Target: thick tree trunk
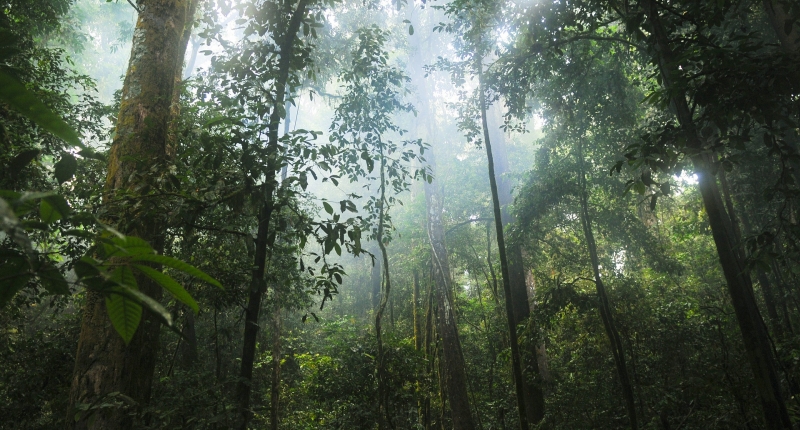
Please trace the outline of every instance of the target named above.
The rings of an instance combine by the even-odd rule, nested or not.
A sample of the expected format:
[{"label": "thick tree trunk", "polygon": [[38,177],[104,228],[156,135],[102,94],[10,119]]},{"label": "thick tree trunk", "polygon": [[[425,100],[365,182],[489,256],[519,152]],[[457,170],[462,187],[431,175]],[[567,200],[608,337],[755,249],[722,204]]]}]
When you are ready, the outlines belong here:
[{"label": "thick tree trunk", "polygon": [[[765,11],[769,22],[773,29],[785,52],[792,54],[797,54],[800,50],[800,24],[794,21],[794,17],[789,16],[785,10],[781,0],[762,0]],[[789,26],[789,33],[786,32],[787,26],[787,22],[794,22],[794,24]]]},{"label": "thick tree trunk", "polygon": [[252,416],[250,409],[250,397],[257,336],[259,328],[258,322],[262,298],[266,288],[264,277],[268,253],[277,235],[269,229],[276,206],[274,194],[277,188],[276,176],[279,172],[279,167],[277,162],[279,149],[279,128],[286,95],[286,88],[289,80],[294,52],[294,47],[298,32],[305,16],[309,0],[299,0],[293,12],[279,46],[280,57],[278,65],[278,74],[275,84],[276,93],[269,119],[267,152],[268,162],[268,171],[275,173],[272,177],[268,175],[262,188],[264,202],[259,212],[254,265],[245,317],[245,325],[240,375],[237,391],[237,398],[240,418],[239,429],[246,429]]},{"label": "thick tree trunk", "polygon": [[[504,135],[497,122],[502,121],[498,118],[497,108],[493,107],[487,110],[487,123],[489,127],[491,144],[494,151],[496,178],[501,206],[502,223],[505,230],[515,221],[509,207],[513,202],[513,193],[510,181],[504,174],[509,172],[508,153]],[[537,341],[530,339],[520,342],[520,350],[524,383],[525,409],[529,424],[536,424],[544,418],[544,399],[537,356]],[[519,326],[528,323],[530,312],[530,300],[528,293],[522,249],[518,241],[512,240],[508,242],[508,256],[509,278],[514,315],[514,325]]]},{"label": "thick tree trunk", "polygon": [[[454,430],[472,430],[476,428],[471,412],[470,403],[468,396],[465,365],[454,314],[449,265],[445,244],[444,231],[441,217],[443,209],[441,196],[436,187],[436,180],[425,184],[425,191],[427,207],[427,227],[431,248],[436,301],[438,306],[437,318],[437,330],[442,342],[442,357],[444,372],[444,390],[450,405],[453,426]],[[435,162],[431,153],[427,161],[435,169]]]},{"label": "thick tree trunk", "polygon": [[525,390],[525,381],[523,375],[515,321],[514,306],[514,296],[511,290],[510,280],[511,278],[505,244],[501,210],[499,199],[491,142],[488,129],[487,109],[483,85],[483,67],[482,60],[479,56],[476,60],[476,65],[478,76],[478,84],[479,100],[485,149],[487,153],[487,161],[498,247],[504,289],[506,309],[512,360],[512,372],[515,385],[520,424],[521,430],[528,430],[528,415],[526,411]]},{"label": "thick tree trunk", "polygon": [[588,208],[588,194],[586,182],[582,146],[582,138],[579,138],[577,154],[579,169],[578,179],[580,187],[581,222],[590,257],[602,321],[607,335],[611,344],[612,353],[622,389],[630,424],[632,430],[638,430],[638,424],[634,396],[625,358],[624,350],[619,333],[614,320],[612,310],[600,272],[600,267],[596,244],[593,233],[590,214]]},{"label": "thick tree trunk", "polygon": [[661,23],[656,0],[647,0],[644,5],[645,13],[650,23],[658,58],[663,87],[671,94],[671,104],[687,140],[689,148],[696,153],[691,157],[698,175],[698,183],[716,247],[738,323],[742,334],[745,348],[754,378],[754,382],[761,402],[768,429],[791,429],[791,423],[783,397],[774,359],[764,324],[757,307],[749,274],[743,271],[744,263],[743,253],[724,207],[716,181],[712,173],[712,161],[710,155],[703,152],[703,146],[696,129],[692,114],[683,91],[673,87],[672,77],[677,68],[667,34]]},{"label": "thick tree trunk", "polygon": [[[140,12],[134,33],[131,56],[125,80],[115,136],[110,155],[105,189],[110,219],[121,232],[147,240],[159,252],[163,246],[163,222],[158,222],[154,213],[122,214],[112,206],[116,192],[136,193],[147,179],[153,166],[168,163],[170,153],[167,140],[172,96],[185,51],[182,38],[191,0],[139,0]],[[99,293],[87,291],[69,402],[67,422],[74,423],[74,428],[119,429],[132,427],[132,421],[123,408],[104,408],[83,413],[76,422],[77,406],[81,404],[99,404],[109,393],[118,392],[133,400],[137,407],[146,403],[149,399],[158,346],[160,322],[145,310],[139,328],[130,343],[126,345],[112,327],[106,313],[104,297]],[[148,278],[138,275],[137,280],[141,292],[157,299],[161,298],[161,288]]]}]

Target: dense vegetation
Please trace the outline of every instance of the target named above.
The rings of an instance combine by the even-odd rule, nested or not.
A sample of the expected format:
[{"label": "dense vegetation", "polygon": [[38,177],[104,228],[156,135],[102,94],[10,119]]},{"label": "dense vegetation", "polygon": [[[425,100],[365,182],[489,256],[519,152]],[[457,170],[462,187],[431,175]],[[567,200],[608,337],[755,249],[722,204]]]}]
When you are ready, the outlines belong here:
[{"label": "dense vegetation", "polygon": [[791,429],[800,426],[800,6],[795,0],[507,0],[360,0],[128,0],[4,0],[0,19],[0,429],[270,428],[276,429]]}]

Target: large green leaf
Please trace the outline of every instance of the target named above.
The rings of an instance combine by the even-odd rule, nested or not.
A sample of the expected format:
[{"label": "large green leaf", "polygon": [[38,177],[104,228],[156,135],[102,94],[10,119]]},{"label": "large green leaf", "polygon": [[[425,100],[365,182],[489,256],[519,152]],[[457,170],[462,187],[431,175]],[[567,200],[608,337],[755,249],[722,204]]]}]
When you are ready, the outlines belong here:
[{"label": "large green leaf", "polygon": [[171,328],[173,323],[171,314],[157,301],[143,293],[137,289],[122,286],[113,288],[111,292],[115,294],[120,294],[136,302],[149,310],[156,316],[161,319],[163,323]]},{"label": "large green leaf", "polygon": [[76,158],[71,153],[64,152],[61,159],[54,165],[54,174],[59,184],[63,183],[71,179],[74,175],[78,166]]},{"label": "large green leaf", "polygon": [[134,260],[139,261],[148,261],[158,263],[171,268],[178,270],[202,280],[220,288],[223,288],[221,284],[216,280],[200,270],[184,262],[171,257],[155,254],[134,255]]},{"label": "large green leaf", "polygon": [[105,255],[108,258],[115,256],[136,256],[146,254],[154,254],[154,251],[150,244],[144,240],[133,236],[123,236],[119,237],[114,237],[106,238],[104,245]]},{"label": "large green leaf", "polygon": [[199,311],[199,307],[195,300],[192,297],[179,283],[169,276],[159,271],[147,266],[141,265],[133,265],[139,270],[162,286],[162,287],[168,291],[178,300],[186,304],[196,313]]},{"label": "large green leaf", "polygon": [[17,111],[44,129],[50,132],[64,140],[71,145],[82,147],[78,134],[62,118],[43,103],[42,103],[37,95],[30,91],[21,83],[4,71],[0,69],[0,101],[4,102]]},{"label": "large green leaf", "polygon": [[66,295],[70,294],[69,285],[60,270],[56,267],[49,263],[45,263],[38,271],[37,274],[45,289],[52,294]]},{"label": "large green leaf", "polygon": [[26,286],[32,276],[28,262],[22,255],[13,255],[6,258],[0,266],[0,309],[2,309],[14,296],[19,291]]},{"label": "large green leaf", "polygon": [[136,280],[130,267],[131,266],[123,265],[116,268],[111,274],[110,279],[119,285],[134,289],[138,288]]},{"label": "large green leaf", "polygon": [[31,149],[23,151],[14,157],[10,163],[8,168],[11,175],[14,176],[16,175],[39,155],[40,150],[36,149]]},{"label": "large green leaf", "polygon": [[142,313],[142,308],[140,304],[125,295],[112,293],[107,295],[105,301],[108,314],[113,326],[123,339],[126,344],[129,343],[136,331],[140,322]]},{"label": "large green leaf", "polygon": [[41,220],[45,223],[50,224],[62,218],[61,213],[54,208],[49,202],[43,199],[40,203],[40,209],[39,211]]}]

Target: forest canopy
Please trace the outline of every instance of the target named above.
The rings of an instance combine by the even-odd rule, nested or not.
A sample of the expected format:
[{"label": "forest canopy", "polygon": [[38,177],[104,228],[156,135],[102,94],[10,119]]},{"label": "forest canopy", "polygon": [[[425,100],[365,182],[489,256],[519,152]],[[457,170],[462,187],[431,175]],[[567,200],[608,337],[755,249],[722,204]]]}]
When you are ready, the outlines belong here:
[{"label": "forest canopy", "polygon": [[357,0],[7,0],[0,2],[0,394],[0,429],[578,429],[794,429],[800,427],[800,55],[800,4],[793,0]]}]

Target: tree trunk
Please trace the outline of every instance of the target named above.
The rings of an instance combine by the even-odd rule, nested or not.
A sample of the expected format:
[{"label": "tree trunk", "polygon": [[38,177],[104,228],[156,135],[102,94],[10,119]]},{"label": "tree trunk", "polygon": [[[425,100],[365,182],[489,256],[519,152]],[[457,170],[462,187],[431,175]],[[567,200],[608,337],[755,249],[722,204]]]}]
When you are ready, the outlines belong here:
[{"label": "tree trunk", "polygon": [[381,299],[382,277],[382,266],[381,262],[374,259],[372,259],[373,264],[372,267],[370,280],[371,292],[372,307],[373,311],[376,311],[380,303]]},{"label": "tree trunk", "polygon": [[[520,342],[520,351],[524,384],[525,408],[529,424],[538,424],[544,417],[544,397],[540,381],[541,377],[537,360],[537,343],[534,337]],[[509,171],[508,160],[508,153],[504,135],[498,124],[496,107],[487,110],[487,124],[489,128],[492,148],[494,149],[496,178],[501,206],[502,223],[505,230],[516,220],[508,207],[514,202],[512,188],[509,180],[503,175]],[[527,324],[530,314],[530,300],[528,293],[522,249],[517,240],[510,240],[508,244],[508,258],[509,278],[515,327]]]},{"label": "tree trunk", "polygon": [[[453,299],[450,293],[451,284],[449,264],[444,239],[444,230],[441,217],[443,212],[442,199],[436,187],[437,180],[424,185],[425,190],[427,209],[427,230],[431,246],[431,251],[433,266],[433,275],[438,308],[437,317],[437,330],[442,342],[442,357],[444,372],[444,390],[450,405],[453,426],[454,430],[472,430],[476,428],[471,412],[470,403],[468,396],[465,365],[452,303]],[[428,161],[432,168],[435,169],[435,161],[431,152]]]},{"label": "tree trunk", "polygon": [[278,134],[286,93],[286,88],[291,71],[292,60],[294,56],[294,45],[308,5],[309,0],[299,0],[279,45],[280,58],[278,65],[278,74],[275,84],[276,93],[269,119],[267,155],[269,165],[267,170],[274,173],[273,177],[268,175],[262,187],[264,202],[259,212],[254,265],[245,317],[245,324],[240,376],[237,386],[237,398],[240,418],[239,429],[246,429],[252,416],[250,409],[250,398],[253,366],[256,349],[257,334],[259,329],[258,322],[262,298],[266,288],[264,278],[268,251],[276,237],[275,232],[270,232],[269,226],[272,220],[272,214],[276,210],[274,196],[277,186],[275,175],[279,173],[277,158],[279,149]]},{"label": "tree trunk", "polygon": [[417,269],[413,269],[413,288],[412,305],[414,340],[415,350],[419,351],[422,346],[422,339],[420,331],[420,326],[418,306],[419,296],[419,279]]},{"label": "tree trunk", "polygon": [[485,96],[483,88],[483,69],[482,59],[479,55],[476,59],[476,65],[478,76],[478,84],[479,100],[484,140],[484,144],[487,154],[488,171],[491,191],[499,256],[500,260],[504,292],[512,360],[512,372],[515,385],[520,425],[521,430],[528,430],[528,415],[526,411],[525,392],[525,382],[523,376],[514,312],[514,296],[511,291],[510,280],[510,274],[503,229],[501,209],[499,199],[494,163],[488,128]]},{"label": "tree trunk", "polygon": [[391,286],[388,258],[388,254],[383,239],[384,227],[386,216],[386,205],[387,201],[385,195],[387,184],[385,176],[386,172],[386,163],[382,144],[379,151],[380,173],[380,194],[377,209],[379,213],[376,239],[380,250],[383,272],[383,287],[381,293],[380,302],[375,317],[375,322],[377,341],[377,357],[378,367],[377,371],[379,400],[378,428],[383,430],[385,422],[393,428],[388,402],[389,394],[386,384],[388,378],[386,367],[382,335],[382,319],[390,296]]},{"label": "tree trunk", "polygon": [[[128,69],[123,87],[115,137],[110,154],[105,191],[110,218],[121,232],[147,240],[159,252],[163,247],[163,224],[155,213],[144,211],[132,215],[119,213],[112,205],[116,193],[135,193],[146,183],[151,167],[167,164],[170,153],[167,141],[171,103],[175,85],[175,77],[179,76],[185,50],[182,39],[191,0],[140,0],[138,4],[141,11],[137,21]],[[87,291],[70,395],[67,422],[77,428],[117,429],[132,428],[132,421],[123,408],[105,408],[86,412],[76,421],[77,406],[81,404],[99,404],[108,393],[119,392],[136,402],[136,407],[145,404],[149,399],[158,346],[160,324],[155,316],[145,310],[139,328],[130,343],[126,345],[112,327],[106,313],[104,297],[99,293]],[[140,291],[158,300],[161,296],[162,289],[147,277],[136,276]]]},{"label": "tree trunk", "polygon": [[582,138],[579,138],[577,153],[579,172],[578,178],[580,189],[581,222],[590,257],[598,299],[601,317],[607,335],[611,344],[612,353],[622,389],[630,424],[632,430],[638,430],[638,422],[636,413],[634,396],[625,358],[623,345],[613,317],[612,309],[600,274],[600,267],[596,244],[593,234],[591,219],[588,208],[588,192],[586,183],[582,145]]},{"label": "tree trunk", "polygon": [[789,54],[795,54],[800,52],[800,27],[797,22],[789,26],[790,32],[786,33],[786,22],[793,21],[793,17],[788,15],[781,4],[780,0],[762,0],[765,11],[769,22],[773,29],[785,52]]},{"label": "tree trunk", "polygon": [[[784,333],[783,326],[777,311],[777,300],[775,296],[773,287],[765,272],[761,267],[756,267],[756,276],[761,289],[763,299],[767,309],[767,314],[772,324],[773,330],[776,336],[780,341],[784,340]],[[725,171],[721,168],[719,171],[719,177],[725,204],[731,219],[731,223],[737,236],[741,237],[741,232],[739,228],[739,221],[736,213],[732,195]],[[747,235],[753,234],[752,226],[750,222],[749,217],[744,206],[740,205],[742,225]]]},{"label": "tree trunk", "polygon": [[280,401],[281,355],[281,332],[282,326],[280,302],[276,294],[272,319],[272,350],[271,354],[272,358],[271,392],[270,399],[270,426],[271,430],[278,430],[279,424]]},{"label": "tree trunk", "polygon": [[667,34],[661,24],[656,0],[647,0],[644,5],[647,18],[650,22],[664,88],[671,94],[671,104],[687,140],[688,147],[696,153],[691,157],[698,175],[698,183],[716,247],[738,323],[742,334],[745,348],[754,378],[754,382],[762,405],[765,420],[769,429],[791,429],[791,423],[783,397],[765,327],[757,307],[749,274],[742,271],[744,264],[743,253],[739,247],[740,241],[736,236],[722,202],[719,190],[712,174],[711,157],[702,151],[703,145],[698,135],[692,114],[683,91],[673,88],[672,77],[677,67]]}]

